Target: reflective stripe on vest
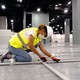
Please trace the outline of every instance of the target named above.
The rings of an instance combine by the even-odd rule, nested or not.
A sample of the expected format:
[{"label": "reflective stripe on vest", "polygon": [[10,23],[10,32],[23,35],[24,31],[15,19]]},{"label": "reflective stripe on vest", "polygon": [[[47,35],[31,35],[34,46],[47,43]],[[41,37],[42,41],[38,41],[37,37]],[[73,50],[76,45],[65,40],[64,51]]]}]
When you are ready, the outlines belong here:
[{"label": "reflective stripe on vest", "polygon": [[27,48],[28,44],[25,44],[21,37],[20,36],[18,32],[17,35],[22,44],[24,48],[29,49]]}]

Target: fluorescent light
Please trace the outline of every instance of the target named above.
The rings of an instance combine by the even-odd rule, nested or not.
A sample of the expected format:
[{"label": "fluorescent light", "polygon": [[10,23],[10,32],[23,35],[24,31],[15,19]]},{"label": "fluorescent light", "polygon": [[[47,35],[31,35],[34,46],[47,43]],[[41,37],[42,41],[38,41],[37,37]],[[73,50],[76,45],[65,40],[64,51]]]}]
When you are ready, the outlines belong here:
[{"label": "fluorescent light", "polygon": [[29,24],[30,26],[32,25],[30,24]]},{"label": "fluorescent light", "polygon": [[52,19],[51,21],[53,21]]},{"label": "fluorescent light", "polygon": [[52,6],[51,4],[50,6]]},{"label": "fluorescent light", "polygon": [[58,5],[55,5],[55,7],[58,7]]},{"label": "fluorescent light", "polygon": [[57,25],[58,28],[60,25]]},{"label": "fluorescent light", "polygon": [[58,5],[60,6],[63,5],[59,3]]},{"label": "fluorescent light", "polygon": [[56,20],[54,18],[51,20]]},{"label": "fluorescent light", "polygon": [[50,20],[53,21],[56,19],[54,18],[52,19]]},{"label": "fluorescent light", "polygon": [[69,3],[68,1],[68,5],[70,5],[71,4],[71,0]]},{"label": "fluorescent light", "polygon": [[68,8],[64,9],[64,13],[68,13],[68,9],[66,9]]},{"label": "fluorescent light", "polygon": [[40,12],[42,10],[39,8],[37,8],[37,12]]},{"label": "fluorescent light", "polygon": [[1,5],[1,7],[2,9],[6,9],[5,5]]},{"label": "fluorescent light", "polygon": [[54,29],[57,30],[58,30],[58,28]]},{"label": "fluorescent light", "polygon": [[15,22],[13,21],[15,20],[11,20],[11,23]]},{"label": "fluorescent light", "polygon": [[58,19],[60,16],[57,16]]},{"label": "fluorescent light", "polygon": [[54,25],[53,28],[54,30]]},{"label": "fluorescent light", "polygon": [[22,0],[19,1],[22,2]]},{"label": "fluorescent light", "polygon": [[17,0],[17,2],[22,2],[22,0]]},{"label": "fluorescent light", "polygon": [[55,10],[58,10],[60,8],[57,6],[55,6]]},{"label": "fluorescent light", "polygon": [[14,24],[12,23],[11,23],[12,25]]},{"label": "fluorescent light", "polygon": [[61,30],[63,27],[60,27]]}]

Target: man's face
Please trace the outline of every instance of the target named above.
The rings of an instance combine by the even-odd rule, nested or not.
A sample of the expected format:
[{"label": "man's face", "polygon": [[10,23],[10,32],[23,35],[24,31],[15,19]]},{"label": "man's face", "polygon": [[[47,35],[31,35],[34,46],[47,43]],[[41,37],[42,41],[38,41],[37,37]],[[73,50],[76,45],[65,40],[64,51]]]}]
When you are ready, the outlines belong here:
[{"label": "man's face", "polygon": [[42,39],[44,39],[48,36],[47,35],[44,29],[40,30],[39,31],[38,37]]}]

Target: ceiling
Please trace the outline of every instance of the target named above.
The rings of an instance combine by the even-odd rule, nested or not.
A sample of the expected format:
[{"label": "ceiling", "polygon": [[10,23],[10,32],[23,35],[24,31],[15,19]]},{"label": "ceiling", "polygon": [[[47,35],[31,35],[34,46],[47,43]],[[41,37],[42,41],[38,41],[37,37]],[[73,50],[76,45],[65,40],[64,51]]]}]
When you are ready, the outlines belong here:
[{"label": "ceiling", "polygon": [[[37,10],[35,9],[39,8],[37,7],[41,8],[41,11],[46,13],[49,12],[47,13],[52,13],[57,14],[55,13],[59,14],[63,14],[64,7],[65,8],[69,8],[72,6],[67,6],[67,5],[70,0],[23,0],[23,2],[17,2],[17,0],[0,0],[0,5],[4,4],[5,6],[6,4],[6,11],[3,11],[1,8],[0,11],[1,9],[0,14],[2,13],[6,14],[4,12],[8,13],[9,14],[13,14],[19,11],[24,9],[28,12],[32,12]],[[55,5],[59,5],[57,4],[63,4],[58,7],[60,8],[55,10]]]},{"label": "ceiling", "polygon": [[[22,2],[18,2],[17,0],[0,0],[0,15],[3,16],[7,16],[9,20],[10,19],[14,19],[18,21],[19,18],[19,21],[21,17],[22,19],[23,11],[26,10],[26,12],[34,12],[38,9],[36,8],[41,8],[41,12],[48,13],[49,13],[50,17],[50,25],[53,26],[54,26],[58,23],[56,22],[63,23],[59,21],[63,20],[65,18],[70,18],[71,20],[72,10],[72,6],[70,3],[68,6],[68,2],[72,0],[22,0]],[[1,7],[1,6],[3,3],[6,7],[6,8],[4,11]],[[64,9],[67,8],[68,9],[68,13],[64,13]],[[55,21],[51,21],[54,17]]]}]

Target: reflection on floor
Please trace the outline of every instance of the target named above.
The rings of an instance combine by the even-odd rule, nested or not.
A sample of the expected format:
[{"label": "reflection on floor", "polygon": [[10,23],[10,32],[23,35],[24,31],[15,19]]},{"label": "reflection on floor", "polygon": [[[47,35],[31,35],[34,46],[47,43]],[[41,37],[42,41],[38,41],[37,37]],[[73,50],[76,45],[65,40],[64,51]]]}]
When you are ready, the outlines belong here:
[{"label": "reflection on floor", "polygon": [[[49,65],[65,76],[71,80],[80,80],[80,75],[79,77],[80,73],[80,45],[75,45],[67,43],[58,43],[50,42],[52,43],[48,43],[44,44],[44,45],[47,50],[48,51],[53,55],[61,59],[61,62],[60,63],[56,63],[51,60],[51,59],[47,57],[48,60],[52,62],[50,63],[46,63]],[[41,64],[33,64],[29,65],[18,65],[4,66],[0,66],[0,80],[61,80],[61,79],[51,72],[45,67]],[[0,45],[0,54],[1,54],[8,50],[7,47],[7,45]],[[33,53],[30,53],[33,59],[33,63],[34,62],[38,61],[38,57]],[[69,60],[74,60],[74,61],[69,62]],[[36,50],[40,51],[39,49]],[[78,58],[78,61],[75,61],[77,60]],[[42,54],[44,55],[43,52]]]}]

